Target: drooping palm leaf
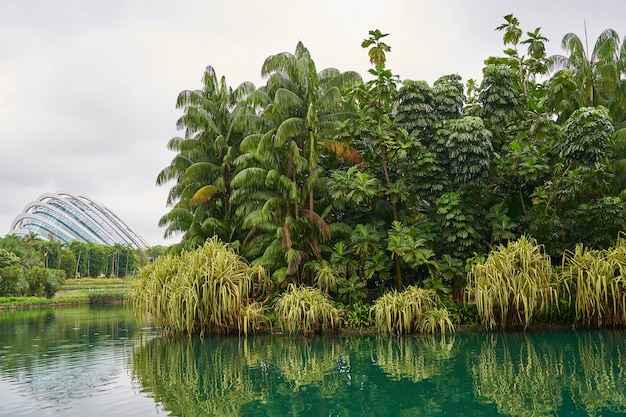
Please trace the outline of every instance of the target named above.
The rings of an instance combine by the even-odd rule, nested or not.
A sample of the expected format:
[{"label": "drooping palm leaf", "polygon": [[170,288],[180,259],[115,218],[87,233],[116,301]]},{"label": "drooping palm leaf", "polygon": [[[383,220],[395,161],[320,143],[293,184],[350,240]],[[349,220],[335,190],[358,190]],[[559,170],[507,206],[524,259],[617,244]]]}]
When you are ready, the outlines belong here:
[{"label": "drooping palm leaf", "polygon": [[201,188],[195,193],[191,199],[191,203],[194,205],[204,204],[208,202],[216,195],[221,191],[219,188],[214,185],[206,185]]}]

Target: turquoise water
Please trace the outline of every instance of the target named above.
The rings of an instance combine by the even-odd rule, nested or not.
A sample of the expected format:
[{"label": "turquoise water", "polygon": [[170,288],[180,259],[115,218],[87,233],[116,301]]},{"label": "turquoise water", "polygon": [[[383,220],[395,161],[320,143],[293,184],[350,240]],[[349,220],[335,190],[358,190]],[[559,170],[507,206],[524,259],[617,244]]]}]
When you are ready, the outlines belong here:
[{"label": "turquoise water", "polygon": [[280,336],[209,338],[200,341],[158,338],[153,329],[138,327],[126,309],[107,309],[69,308],[46,311],[0,312],[0,416],[195,416],[593,416],[617,416],[626,414],[626,333],[621,331],[589,331],[522,334],[463,334],[433,337],[343,337],[305,338]]}]

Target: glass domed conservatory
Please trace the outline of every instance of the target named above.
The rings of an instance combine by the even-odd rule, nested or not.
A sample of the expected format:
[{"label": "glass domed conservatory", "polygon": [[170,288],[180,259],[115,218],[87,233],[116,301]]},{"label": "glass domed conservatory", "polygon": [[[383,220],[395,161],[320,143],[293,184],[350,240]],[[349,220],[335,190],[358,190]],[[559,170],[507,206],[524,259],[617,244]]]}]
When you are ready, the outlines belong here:
[{"label": "glass domed conservatory", "polygon": [[109,245],[118,244],[129,244],[134,247],[143,249],[149,246],[143,239],[129,228],[122,220],[106,207],[86,197],[62,192],[43,194],[24,208],[23,213],[16,217],[8,234],[27,235],[32,232],[45,239],[53,238],[62,242],[78,241]]}]

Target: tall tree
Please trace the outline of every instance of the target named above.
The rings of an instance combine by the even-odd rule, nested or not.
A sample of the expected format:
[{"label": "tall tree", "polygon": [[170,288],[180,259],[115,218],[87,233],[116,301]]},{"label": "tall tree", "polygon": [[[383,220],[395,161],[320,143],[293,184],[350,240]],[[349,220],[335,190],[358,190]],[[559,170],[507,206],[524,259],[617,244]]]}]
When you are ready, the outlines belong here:
[{"label": "tall tree", "polygon": [[186,90],[179,93],[176,106],[184,111],[177,123],[177,128],[184,131],[184,137],[174,137],[168,144],[169,149],[177,152],[170,165],[161,171],[157,178],[157,185],[163,185],[172,180],[176,182],[169,192],[168,203],[173,208],[160,219],[160,226],[166,226],[165,236],[169,236],[176,233],[184,233],[182,243],[193,248],[203,244],[208,237],[215,235],[226,241],[232,241],[237,225],[230,203],[232,188],[231,182],[236,170],[234,162],[239,154],[239,145],[245,133],[245,126],[238,124],[238,119],[245,110],[244,99],[255,87],[250,83],[244,83],[234,90],[227,85],[224,77],[218,78],[213,68],[209,66],[205,70],[202,80],[203,87],[199,90]]},{"label": "tall tree", "polygon": [[[251,252],[259,256],[258,261],[283,277],[290,276],[298,280],[303,272],[304,265],[308,260],[321,258],[320,241],[330,238],[330,228],[323,216],[326,207],[319,207],[320,197],[316,192],[325,193],[323,184],[327,175],[320,163],[321,154],[332,153],[354,164],[361,161],[360,155],[344,144],[334,140],[340,122],[352,116],[349,104],[343,97],[346,91],[362,81],[355,72],[342,73],[332,68],[318,72],[309,51],[302,43],[298,43],[294,54],[286,52],[268,57],[262,66],[262,75],[267,78],[267,84],[251,97],[264,106],[261,116],[265,123],[265,131],[247,137],[240,147],[245,154],[240,161],[248,165],[235,178],[236,191],[232,201],[247,209],[243,226],[250,231],[245,242]],[[285,261],[279,260],[282,252]]]},{"label": "tall tree", "polygon": [[561,44],[567,55],[555,55],[550,58],[550,69],[554,74],[551,82],[554,86],[553,90],[563,84],[563,80],[568,78],[562,72],[571,73],[571,79],[576,86],[576,89],[559,90],[568,93],[566,97],[556,95],[551,104],[558,115],[562,110],[571,111],[581,107],[592,107],[600,105],[610,108],[613,122],[618,123],[626,119],[626,103],[624,98],[626,94],[624,78],[626,71],[624,64],[626,57],[626,38],[622,42],[614,29],[607,29],[600,34],[590,52],[587,46],[586,28],[584,40],[572,32],[567,34],[563,38]]}]

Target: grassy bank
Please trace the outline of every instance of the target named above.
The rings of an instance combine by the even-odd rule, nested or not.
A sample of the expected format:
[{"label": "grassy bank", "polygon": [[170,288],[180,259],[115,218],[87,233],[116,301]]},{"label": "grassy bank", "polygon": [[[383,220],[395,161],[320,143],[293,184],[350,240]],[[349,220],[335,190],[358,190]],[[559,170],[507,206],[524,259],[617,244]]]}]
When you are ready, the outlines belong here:
[{"label": "grassy bank", "polygon": [[0,297],[0,309],[25,308],[38,308],[68,305],[91,304],[118,304],[126,301],[128,292],[130,288],[133,278],[75,278],[67,279],[53,298],[35,297]]}]

